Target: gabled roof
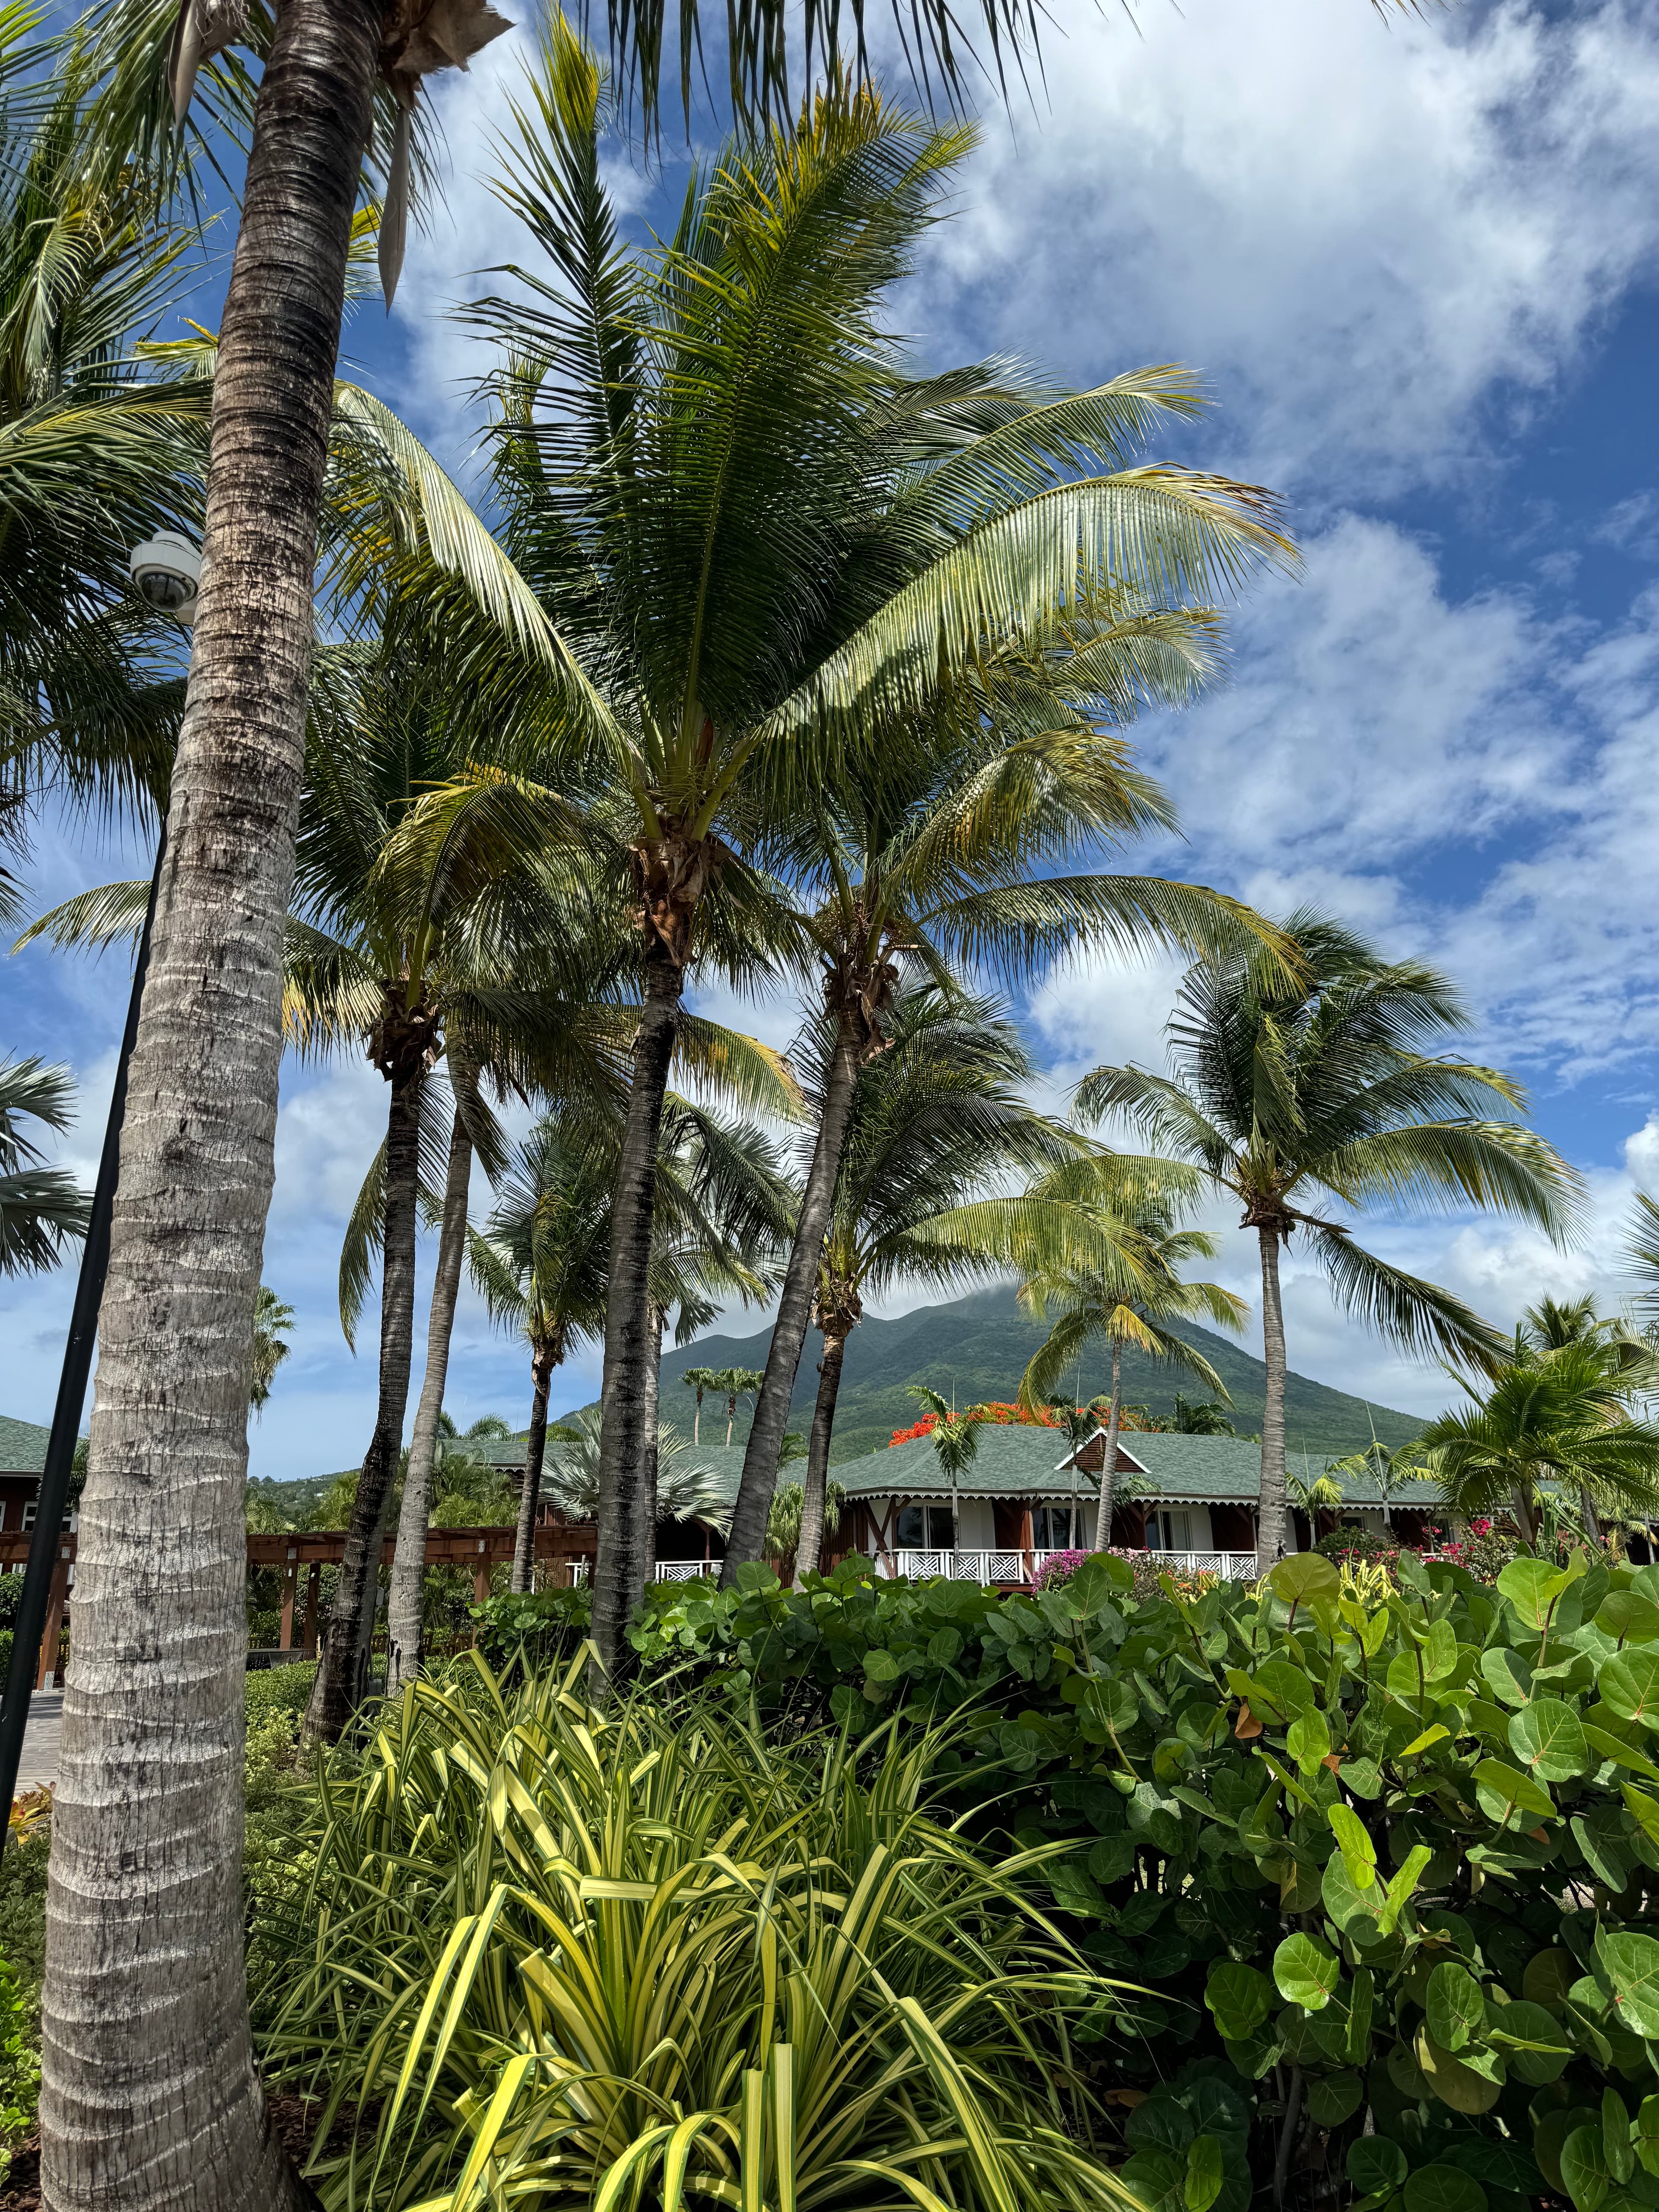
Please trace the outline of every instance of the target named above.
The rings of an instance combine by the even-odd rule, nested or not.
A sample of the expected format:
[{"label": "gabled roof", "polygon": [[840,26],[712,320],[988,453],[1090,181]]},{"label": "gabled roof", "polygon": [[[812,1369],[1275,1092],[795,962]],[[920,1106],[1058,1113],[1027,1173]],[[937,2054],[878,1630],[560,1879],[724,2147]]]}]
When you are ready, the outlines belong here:
[{"label": "gabled roof", "polygon": [[0,1414],[0,1474],[39,1474],[43,1471],[50,1428]]},{"label": "gabled roof", "polygon": [[[1135,1431],[1119,1435],[1119,1476],[1145,1474],[1162,1498],[1194,1503],[1255,1503],[1260,1487],[1261,1446],[1249,1439]],[[1081,1468],[1075,1475],[1063,1437],[1049,1428],[981,1425],[976,1455],[957,1485],[961,1495],[1061,1497],[1098,1486],[1098,1474]],[[836,1466],[832,1471],[852,1495],[949,1496],[951,1484],[940,1472],[932,1439],[922,1437]],[[1382,1497],[1371,1478],[1337,1476],[1346,1504],[1380,1506]],[[1395,1502],[1404,1508],[1437,1502],[1427,1485],[1404,1489]],[[1079,1460],[1098,1459],[1098,1431],[1079,1448]],[[1325,1470],[1310,1468],[1310,1479]]]}]

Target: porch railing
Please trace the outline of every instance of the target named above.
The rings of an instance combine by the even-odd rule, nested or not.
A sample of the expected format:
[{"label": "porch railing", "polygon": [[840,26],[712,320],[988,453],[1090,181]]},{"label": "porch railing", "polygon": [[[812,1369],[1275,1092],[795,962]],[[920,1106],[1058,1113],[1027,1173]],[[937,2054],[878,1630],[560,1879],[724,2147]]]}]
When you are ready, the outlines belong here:
[{"label": "porch railing", "polygon": [[[915,1579],[938,1577],[991,1585],[1024,1583],[1060,1554],[1054,1551],[1003,1550],[901,1550],[893,1555],[895,1573]],[[1148,1554],[1161,1569],[1181,1575],[1209,1575],[1232,1581],[1255,1581],[1259,1572],[1255,1552],[1194,1550],[1152,1552]]]}]

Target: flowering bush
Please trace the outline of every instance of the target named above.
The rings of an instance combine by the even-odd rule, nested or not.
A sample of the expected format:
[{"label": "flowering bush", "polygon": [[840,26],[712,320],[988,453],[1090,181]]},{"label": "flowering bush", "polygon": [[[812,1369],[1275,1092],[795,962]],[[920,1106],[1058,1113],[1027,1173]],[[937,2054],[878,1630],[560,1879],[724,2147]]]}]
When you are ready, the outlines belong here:
[{"label": "flowering bush", "polygon": [[1500,1529],[1490,1518],[1472,1521],[1468,1536],[1461,1541],[1449,1542],[1442,1546],[1443,1555],[1467,1571],[1477,1583],[1493,1584],[1504,1568],[1517,1555],[1518,1545],[1514,1534]]},{"label": "flowering bush", "polygon": [[1070,1581],[1090,1553],[1079,1549],[1070,1549],[1054,1553],[1038,1572],[1030,1586],[1034,1591],[1060,1588]]},{"label": "flowering bush", "polygon": [[1399,1556],[1401,1546],[1393,1536],[1361,1527],[1339,1527],[1319,1539],[1315,1548],[1320,1554],[1340,1563],[1375,1562],[1391,1567]]}]

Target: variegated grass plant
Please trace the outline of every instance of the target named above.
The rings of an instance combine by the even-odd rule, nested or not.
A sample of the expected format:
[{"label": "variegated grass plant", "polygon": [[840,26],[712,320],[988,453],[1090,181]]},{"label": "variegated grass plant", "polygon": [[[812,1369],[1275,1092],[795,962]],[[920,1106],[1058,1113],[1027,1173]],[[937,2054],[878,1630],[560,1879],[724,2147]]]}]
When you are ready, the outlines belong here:
[{"label": "variegated grass plant", "polygon": [[[507,1692],[479,1662],[447,1685],[417,1682],[388,1709],[361,1760],[323,1770],[313,1832],[298,1840],[315,1869],[295,1909],[295,1945],[260,2007],[266,2077],[324,2099],[309,2173],[326,2207],[414,2212],[577,2206],[599,2212],[728,2205],[736,2212],[1079,2212],[1134,2202],[1091,2148],[1093,2107],[1075,2067],[1067,2026],[1102,1985],[1028,1894],[1025,1876],[1056,1847],[992,1860],[933,1815],[927,1778],[936,1743],[852,1753],[833,1735],[775,1747],[721,1707],[629,1703],[599,1713],[579,1695],[580,1669]],[[345,2152],[323,2148],[353,2111],[369,2120]]]}]

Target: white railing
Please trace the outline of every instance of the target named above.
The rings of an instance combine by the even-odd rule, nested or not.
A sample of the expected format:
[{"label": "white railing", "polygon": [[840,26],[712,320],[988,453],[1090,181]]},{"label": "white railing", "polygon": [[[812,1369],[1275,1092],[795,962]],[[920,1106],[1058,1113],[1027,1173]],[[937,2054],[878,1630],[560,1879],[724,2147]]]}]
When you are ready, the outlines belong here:
[{"label": "white railing", "polygon": [[707,1577],[716,1577],[720,1571],[720,1561],[688,1560],[684,1561],[659,1561],[655,1564],[654,1578],[659,1582],[684,1582]]},{"label": "white railing", "polygon": [[[1016,1548],[981,1551],[957,1550],[900,1550],[893,1555],[892,1573],[916,1579],[937,1577],[991,1585],[1024,1583],[1060,1554],[1054,1551],[1024,1552]],[[1147,1555],[1161,1570],[1185,1576],[1208,1575],[1231,1581],[1255,1581],[1257,1577],[1256,1553],[1210,1550],[1151,1552]]]}]

